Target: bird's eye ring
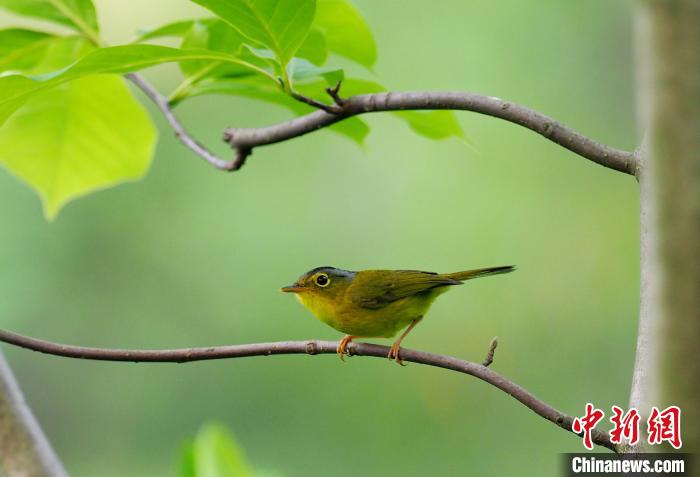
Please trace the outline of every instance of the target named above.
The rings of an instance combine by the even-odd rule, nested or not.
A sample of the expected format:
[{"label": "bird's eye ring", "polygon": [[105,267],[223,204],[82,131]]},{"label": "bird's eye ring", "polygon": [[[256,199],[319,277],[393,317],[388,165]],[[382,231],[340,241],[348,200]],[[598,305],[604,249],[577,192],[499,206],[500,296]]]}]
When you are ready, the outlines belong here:
[{"label": "bird's eye ring", "polygon": [[327,274],[323,273],[321,273],[316,276],[315,281],[316,284],[321,287],[325,287],[329,285],[330,284],[330,280]]}]

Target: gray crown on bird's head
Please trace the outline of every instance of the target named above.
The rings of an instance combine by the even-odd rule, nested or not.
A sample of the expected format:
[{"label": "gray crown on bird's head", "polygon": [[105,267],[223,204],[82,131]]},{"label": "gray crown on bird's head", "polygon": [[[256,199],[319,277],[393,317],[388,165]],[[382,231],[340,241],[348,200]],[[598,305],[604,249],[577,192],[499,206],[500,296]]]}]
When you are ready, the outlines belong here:
[{"label": "gray crown on bird's head", "polygon": [[306,272],[302,277],[302,279],[307,278],[321,272],[328,274],[330,276],[352,278],[357,272],[340,269],[330,266],[320,266]]}]

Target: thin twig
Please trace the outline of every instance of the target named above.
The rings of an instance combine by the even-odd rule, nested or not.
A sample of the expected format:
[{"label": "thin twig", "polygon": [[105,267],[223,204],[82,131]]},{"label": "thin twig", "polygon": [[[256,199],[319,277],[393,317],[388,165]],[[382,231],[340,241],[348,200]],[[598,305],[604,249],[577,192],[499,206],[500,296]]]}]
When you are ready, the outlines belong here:
[{"label": "thin twig", "polygon": [[345,102],[343,98],[340,97],[339,92],[342,82],[342,80],[339,80],[334,87],[327,87],[325,90],[327,94],[331,97],[336,105],[343,108]]},{"label": "thin twig", "polygon": [[178,140],[184,145],[210,164],[219,169],[224,170],[234,170],[234,166],[240,161],[236,160],[225,160],[218,157],[195,139],[186,131],[175,115],[168,100],[162,95],[142,77],[134,73],[125,75],[129,80],[146,94],[158,107],[173,130]]},{"label": "thin twig", "polygon": [[494,97],[465,92],[385,92],[354,96],[343,99],[342,108],[332,113],[321,110],[272,126],[257,128],[229,128],[224,135],[233,149],[250,149],[295,138],[328,126],[353,116],[374,112],[412,110],[462,110],[475,112],[502,119],[525,127],[570,150],[581,156],[606,167],[633,175],[637,172],[636,159],[634,153],[613,148],[595,141],[551,118],[529,108]]},{"label": "thin twig", "polygon": [[498,345],[498,342],[497,337],[494,337],[491,342],[489,348],[489,350],[485,359],[482,364],[485,368],[489,366],[493,363],[495,351]]},{"label": "thin twig", "polygon": [[304,103],[313,107],[324,111],[329,114],[337,114],[341,112],[341,109],[336,105],[329,105],[306,96],[294,91],[290,92],[291,97],[298,101]]},{"label": "thin twig", "polygon": [[[293,341],[196,348],[151,350],[90,348],[55,343],[28,337],[4,330],[0,330],[0,341],[43,353],[72,358],[109,361],[134,362],[158,362],[183,363],[195,361],[256,356],[266,356],[288,354],[336,354],[338,343],[330,341]],[[510,395],[537,414],[572,433],[572,417],[562,413],[536,397],[525,389],[483,365],[448,356],[413,350],[403,348],[401,352],[402,360],[451,370],[473,376],[494,386]],[[371,344],[353,342],[347,347],[353,355],[377,357],[385,359],[389,351],[389,347]],[[618,448],[611,442],[607,433],[595,430],[592,435],[593,442],[616,452]]]}]

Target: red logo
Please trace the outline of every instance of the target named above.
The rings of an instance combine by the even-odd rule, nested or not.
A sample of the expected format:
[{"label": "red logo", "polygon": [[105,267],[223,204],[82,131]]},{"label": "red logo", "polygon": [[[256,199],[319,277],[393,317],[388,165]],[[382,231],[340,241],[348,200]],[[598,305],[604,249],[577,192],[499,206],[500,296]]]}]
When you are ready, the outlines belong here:
[{"label": "red logo", "polygon": [[667,440],[675,449],[679,449],[682,445],[680,430],[680,421],[681,411],[678,406],[670,406],[660,412],[657,407],[653,407],[647,423],[648,435],[648,440],[649,444],[660,444]]},{"label": "red logo", "polygon": [[[656,445],[668,442],[676,449],[680,449],[682,445],[681,434],[681,409],[677,406],[670,406],[661,411],[657,407],[653,407],[647,422],[647,441],[649,445]],[[626,414],[621,407],[613,405],[612,410],[613,414],[609,420],[615,426],[608,433],[613,444],[620,444],[625,440],[631,445],[637,444],[640,439],[639,435],[640,415],[636,408],[632,408]],[[583,438],[583,444],[586,449],[593,450],[592,433],[598,423],[604,418],[605,414],[601,409],[597,409],[590,402],[585,405],[585,416],[573,418],[572,430]]]},{"label": "red logo", "polygon": [[587,403],[585,416],[581,418],[575,418],[572,424],[572,429],[575,433],[579,434],[583,432],[583,441],[584,445],[587,449],[592,450],[593,446],[591,435],[593,430],[599,421],[603,419],[604,415],[603,411],[595,408],[591,403]]},{"label": "red logo", "polygon": [[639,423],[640,417],[636,408],[633,408],[625,414],[620,407],[613,405],[612,408],[614,415],[609,419],[615,426],[609,433],[611,442],[615,444],[620,444],[623,436],[627,441],[628,439],[630,445],[634,445],[638,443],[639,439]]}]

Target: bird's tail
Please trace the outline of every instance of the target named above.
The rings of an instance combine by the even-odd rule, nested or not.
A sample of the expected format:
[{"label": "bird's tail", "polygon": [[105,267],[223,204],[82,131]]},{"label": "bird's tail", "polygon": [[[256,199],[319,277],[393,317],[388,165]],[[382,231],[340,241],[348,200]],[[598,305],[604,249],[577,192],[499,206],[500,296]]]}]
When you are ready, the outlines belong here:
[{"label": "bird's tail", "polygon": [[515,266],[500,266],[498,267],[493,267],[470,270],[451,273],[442,274],[443,276],[454,280],[463,281],[475,278],[506,273],[509,273],[515,270]]}]

